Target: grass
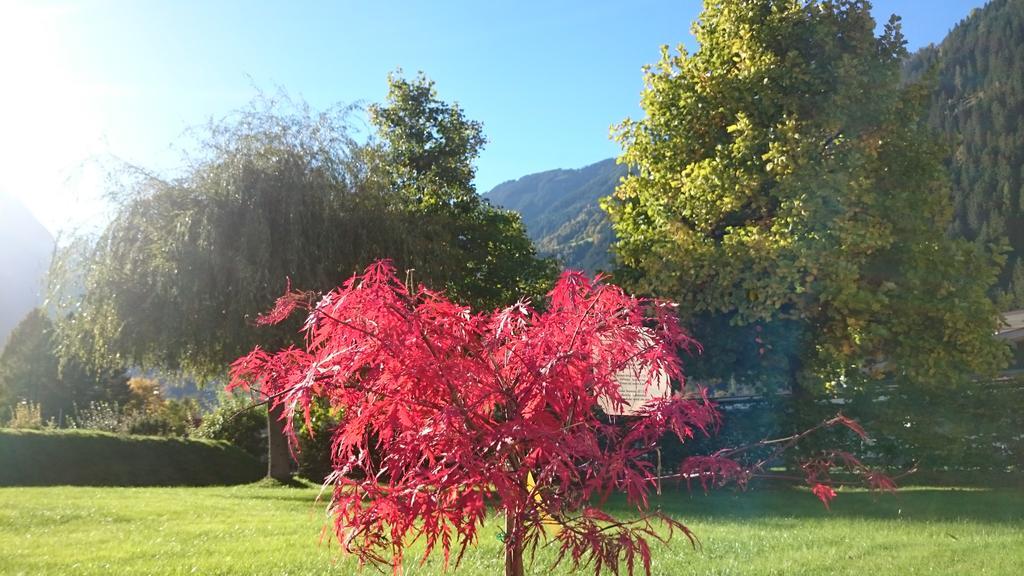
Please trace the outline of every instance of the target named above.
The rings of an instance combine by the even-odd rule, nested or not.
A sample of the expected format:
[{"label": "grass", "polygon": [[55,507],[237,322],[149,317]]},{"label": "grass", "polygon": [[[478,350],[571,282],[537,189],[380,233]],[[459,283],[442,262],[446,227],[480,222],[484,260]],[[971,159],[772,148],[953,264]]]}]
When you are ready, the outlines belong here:
[{"label": "grass", "polygon": [[74,430],[56,430],[40,431],[0,429],[0,486],[36,486],[69,485],[110,486],[224,485],[250,482],[260,477],[265,470],[255,458],[230,443],[206,440],[118,435],[96,431]]},{"label": "grass", "polygon": [[[863,492],[841,493],[829,513],[808,493],[791,490],[712,494],[672,492],[658,502],[694,529],[703,545],[693,550],[681,536],[665,546],[655,546],[654,573],[659,575],[940,574],[1024,574],[1024,492],[1017,490],[970,490],[915,488],[879,498]],[[351,558],[340,557],[335,546],[319,540],[325,521],[323,504],[314,504],[317,487],[288,488],[265,483],[231,487],[147,488],[32,487],[0,489],[0,575],[63,575],[120,574],[287,575],[350,574],[356,566]],[[501,545],[496,536],[500,521],[488,523],[478,545],[469,551],[455,575],[501,574]],[[543,551],[527,572],[534,574],[570,574],[568,566],[550,571],[551,551]],[[441,573],[439,555],[422,565],[410,557],[405,574],[416,575]]]}]

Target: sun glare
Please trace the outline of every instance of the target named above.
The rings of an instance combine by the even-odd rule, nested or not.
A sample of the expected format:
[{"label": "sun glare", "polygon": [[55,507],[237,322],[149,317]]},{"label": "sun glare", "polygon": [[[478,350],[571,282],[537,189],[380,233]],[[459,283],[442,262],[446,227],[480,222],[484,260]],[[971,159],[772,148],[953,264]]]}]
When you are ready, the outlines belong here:
[{"label": "sun glare", "polygon": [[78,12],[74,6],[67,4],[12,2],[0,2],[0,74],[4,79],[5,89],[0,92],[0,121],[5,133],[0,142],[0,157],[5,159],[5,188],[0,191],[20,199],[51,231],[79,223],[98,208],[98,192],[95,188],[95,168],[87,165],[90,159],[103,152],[101,92],[78,77],[70,57],[69,30]]}]

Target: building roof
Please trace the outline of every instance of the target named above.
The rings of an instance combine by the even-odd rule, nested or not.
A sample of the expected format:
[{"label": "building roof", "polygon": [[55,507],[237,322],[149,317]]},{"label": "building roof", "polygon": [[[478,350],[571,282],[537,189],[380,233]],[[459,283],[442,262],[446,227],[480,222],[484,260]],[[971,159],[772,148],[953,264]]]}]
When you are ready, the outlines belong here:
[{"label": "building roof", "polygon": [[1024,341],[1024,309],[1005,312],[1002,317],[1003,325],[996,331],[996,337],[1000,339],[1016,342]]}]

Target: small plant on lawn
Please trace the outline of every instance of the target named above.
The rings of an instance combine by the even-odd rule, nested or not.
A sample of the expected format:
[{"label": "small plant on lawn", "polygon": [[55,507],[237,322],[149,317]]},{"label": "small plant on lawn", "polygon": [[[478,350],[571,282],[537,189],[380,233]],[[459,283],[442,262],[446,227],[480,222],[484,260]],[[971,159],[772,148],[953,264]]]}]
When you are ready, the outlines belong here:
[{"label": "small plant on lawn", "polygon": [[[314,295],[289,291],[260,322],[279,323],[300,306],[311,310],[305,324],[306,346],[270,353],[258,348],[232,364],[230,387],[255,387],[285,411],[286,433],[296,439],[295,413],[309,418],[315,399],[324,398],[345,415],[333,434],[332,503],[335,533],[342,547],[366,562],[391,564],[397,574],[411,536],[425,540],[424,559],[439,546],[447,566],[454,551],[456,564],[475,539],[491,505],[504,513],[505,574],[522,576],[524,555],[545,543],[558,549],[558,560],[617,573],[623,565],[631,575],[638,564],[651,574],[650,540],[666,540],[677,530],[694,542],[692,531],[678,521],[648,507],[648,497],[658,478],[652,455],[661,436],[672,432],[682,440],[713,432],[721,420],[714,406],[700,392],[653,400],[637,416],[611,423],[602,413],[601,403],[620,409],[624,404],[615,375],[626,369],[650,384],[659,373],[683,383],[679,351],[698,347],[678,324],[670,303],[632,298],[617,287],[568,271],[557,283],[543,312],[524,302],[490,313],[477,314],[424,287],[413,290],[398,280],[390,263],[377,263],[314,302]],[[765,467],[763,461],[747,467],[739,463],[742,449],[685,460],[679,475],[707,486],[745,481]],[[806,470],[815,494],[826,503],[835,495],[828,474],[834,464],[860,465],[849,455],[831,454],[808,464]],[[600,508],[606,497],[621,491],[638,515],[616,520]],[[821,425],[859,426],[839,416]],[[799,435],[773,444],[783,449],[801,439]]]},{"label": "small plant on lawn", "polygon": [[126,427],[126,417],[119,405],[113,402],[93,401],[87,407],[79,409],[76,407],[75,414],[71,422],[71,427],[80,429],[102,431],[114,433],[125,433]]},{"label": "small plant on lawn", "polygon": [[45,428],[52,428],[56,426],[53,421],[44,421],[42,417],[41,408],[40,404],[25,400],[22,400],[11,407],[9,420],[5,424],[6,428],[19,429],[30,429],[39,430]]}]

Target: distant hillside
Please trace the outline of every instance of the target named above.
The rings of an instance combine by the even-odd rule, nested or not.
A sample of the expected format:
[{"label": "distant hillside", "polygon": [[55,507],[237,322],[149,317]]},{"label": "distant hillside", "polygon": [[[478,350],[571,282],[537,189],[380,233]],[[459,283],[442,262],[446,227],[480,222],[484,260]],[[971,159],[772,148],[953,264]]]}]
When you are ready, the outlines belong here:
[{"label": "distant hillside", "polygon": [[1024,308],[1024,0],[993,0],[960,22],[939,45],[922,49],[909,60],[905,71],[910,78],[917,77],[936,66],[938,81],[930,109],[930,123],[948,137],[952,148],[949,162],[954,200],[954,232],[983,244],[1008,242],[1010,250],[1000,281],[1000,291],[1008,297],[1006,307]]},{"label": "distant hillside", "polygon": [[42,303],[43,277],[48,267],[54,246],[54,239],[49,233],[20,202],[0,192],[0,351],[2,349],[10,332],[25,316],[29,311]]},{"label": "distant hillside", "polygon": [[590,272],[609,267],[611,261],[609,248],[613,240],[613,233],[606,216],[597,205],[599,199],[612,193],[620,178],[625,172],[625,168],[616,164],[613,158],[578,169],[558,169],[529,175],[498,185],[483,196],[495,205],[516,211],[521,214],[529,235],[543,255],[557,257],[564,266]]}]

